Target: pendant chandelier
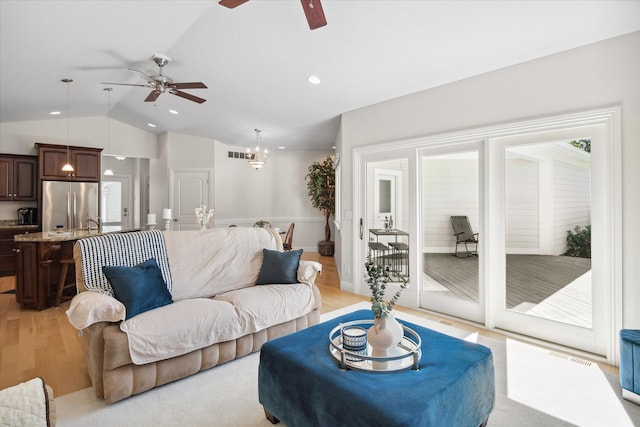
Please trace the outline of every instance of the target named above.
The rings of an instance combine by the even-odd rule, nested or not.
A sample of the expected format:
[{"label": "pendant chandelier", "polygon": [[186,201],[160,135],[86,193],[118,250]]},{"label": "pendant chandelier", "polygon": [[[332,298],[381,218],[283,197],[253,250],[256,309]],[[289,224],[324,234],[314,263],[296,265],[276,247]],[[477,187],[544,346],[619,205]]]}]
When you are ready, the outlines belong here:
[{"label": "pendant chandelier", "polygon": [[268,152],[265,148],[262,152],[259,146],[260,129],[253,129],[256,133],[256,147],[254,151],[247,149],[246,157],[249,163],[254,169],[258,170],[263,167],[266,162],[268,158]]},{"label": "pendant chandelier", "polygon": [[[108,95],[108,104],[106,116],[107,124],[107,152],[110,153],[110,120],[109,116],[110,106],[110,94],[113,89],[109,87],[102,90],[107,91]],[[105,176],[112,176],[115,174],[114,173],[111,168],[107,167],[107,168],[104,173]]]},{"label": "pendant chandelier", "polygon": [[74,168],[70,163],[70,153],[69,146],[70,134],[69,130],[70,124],[70,83],[74,81],[71,79],[62,79],[61,81],[67,84],[67,121],[66,125],[67,141],[67,159],[66,163],[62,166],[62,171],[67,172],[74,172]]}]

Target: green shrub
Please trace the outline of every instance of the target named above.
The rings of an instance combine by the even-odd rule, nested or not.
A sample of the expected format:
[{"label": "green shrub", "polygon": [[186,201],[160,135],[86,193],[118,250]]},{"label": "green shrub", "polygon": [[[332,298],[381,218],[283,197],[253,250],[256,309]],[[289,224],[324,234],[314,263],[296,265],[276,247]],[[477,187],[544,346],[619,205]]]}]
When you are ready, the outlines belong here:
[{"label": "green shrub", "polygon": [[575,226],[573,230],[567,230],[567,244],[569,248],[565,255],[569,256],[587,258],[591,258],[591,226],[589,225],[583,228],[579,226]]}]

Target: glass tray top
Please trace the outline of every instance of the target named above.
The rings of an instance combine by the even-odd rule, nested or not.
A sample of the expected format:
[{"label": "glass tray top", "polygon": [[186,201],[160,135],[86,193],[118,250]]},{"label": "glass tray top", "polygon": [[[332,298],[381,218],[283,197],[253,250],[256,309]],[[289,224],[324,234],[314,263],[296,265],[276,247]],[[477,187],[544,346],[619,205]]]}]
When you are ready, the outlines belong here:
[{"label": "glass tray top", "polygon": [[416,332],[406,326],[402,325],[404,333],[402,341],[391,349],[389,356],[385,357],[373,357],[371,346],[367,344],[366,348],[361,351],[357,352],[346,350],[343,345],[342,334],[342,330],[351,327],[363,327],[367,329],[375,324],[373,320],[357,320],[339,324],[330,331],[329,336],[329,351],[333,358],[336,359],[341,369],[352,369],[375,372],[385,372],[398,371],[408,369],[418,370],[419,363],[421,355],[421,338]]}]

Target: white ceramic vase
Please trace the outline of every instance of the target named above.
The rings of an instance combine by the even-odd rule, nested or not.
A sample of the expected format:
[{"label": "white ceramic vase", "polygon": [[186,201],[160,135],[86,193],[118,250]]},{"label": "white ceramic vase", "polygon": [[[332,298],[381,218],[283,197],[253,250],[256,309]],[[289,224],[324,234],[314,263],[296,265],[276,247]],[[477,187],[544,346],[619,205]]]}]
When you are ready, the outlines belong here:
[{"label": "white ceramic vase", "polygon": [[[404,334],[403,329],[399,322],[395,318],[394,313],[389,313],[387,318],[375,318],[373,326],[367,331],[367,341],[372,349],[372,357],[387,357],[391,355],[391,349],[401,342]],[[374,370],[383,370],[387,368],[389,362],[383,361],[373,361],[373,366]]]}]

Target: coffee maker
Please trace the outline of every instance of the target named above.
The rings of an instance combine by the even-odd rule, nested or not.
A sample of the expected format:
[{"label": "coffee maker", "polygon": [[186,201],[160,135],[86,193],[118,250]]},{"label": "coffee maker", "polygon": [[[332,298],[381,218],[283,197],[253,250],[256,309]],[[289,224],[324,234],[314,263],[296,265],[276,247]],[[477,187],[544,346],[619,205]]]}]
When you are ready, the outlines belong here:
[{"label": "coffee maker", "polygon": [[18,215],[18,219],[19,225],[33,225],[37,224],[37,208],[33,207],[24,207],[17,210]]}]

